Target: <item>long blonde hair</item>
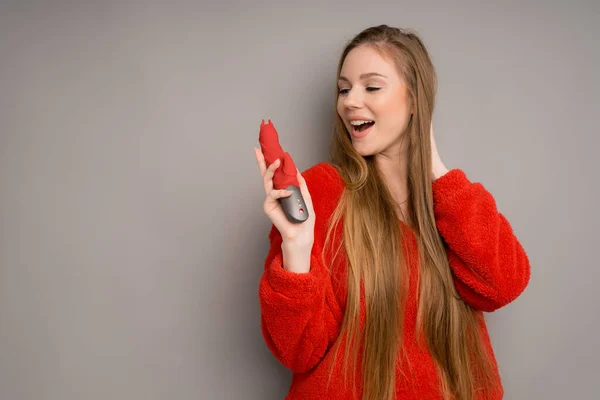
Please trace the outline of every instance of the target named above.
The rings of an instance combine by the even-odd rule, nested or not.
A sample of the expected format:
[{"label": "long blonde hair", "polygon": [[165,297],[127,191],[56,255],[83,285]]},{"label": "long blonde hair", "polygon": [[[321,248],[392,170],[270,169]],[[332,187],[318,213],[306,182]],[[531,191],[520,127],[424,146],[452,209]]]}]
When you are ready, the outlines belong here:
[{"label": "long blonde hair", "polygon": [[[410,194],[408,204],[410,227],[415,233],[419,256],[419,294],[417,320],[417,334],[422,333],[427,347],[436,364],[441,383],[440,390],[445,399],[473,400],[480,389],[487,394],[494,378],[491,360],[478,329],[478,315],[460,298],[455,289],[446,252],[435,222],[432,197],[430,128],[434,107],[437,79],[434,67],[422,41],[414,32],[382,25],[363,30],[347,44],[340,58],[337,70],[338,78],[344,61],[350,51],[358,46],[368,45],[394,60],[401,75],[405,81],[414,112],[405,133],[408,144],[408,190]],[[343,218],[343,233],[338,250],[343,246],[346,252],[348,288],[346,309],[339,338],[333,349],[337,353],[345,336],[344,371],[352,360],[352,371],[356,371],[359,344],[363,348],[361,371],[364,400],[390,400],[394,398],[396,360],[402,352],[402,324],[408,289],[407,253],[403,251],[403,235],[390,193],[376,166],[373,156],[364,157],[356,152],[343,122],[337,113],[331,152],[332,163],[338,170],[345,184],[343,194],[330,222],[326,244],[330,242],[335,225]],[[361,287],[366,305],[364,331],[359,324]]]}]

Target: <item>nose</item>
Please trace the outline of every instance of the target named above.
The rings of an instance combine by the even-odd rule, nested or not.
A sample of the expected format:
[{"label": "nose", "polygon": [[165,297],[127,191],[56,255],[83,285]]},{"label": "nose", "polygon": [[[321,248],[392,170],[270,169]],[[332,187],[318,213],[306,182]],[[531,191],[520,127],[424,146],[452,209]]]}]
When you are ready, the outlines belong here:
[{"label": "nose", "polygon": [[343,102],[345,108],[351,109],[360,108],[362,104],[362,98],[358,90],[354,89],[355,90],[349,90],[344,97]]}]

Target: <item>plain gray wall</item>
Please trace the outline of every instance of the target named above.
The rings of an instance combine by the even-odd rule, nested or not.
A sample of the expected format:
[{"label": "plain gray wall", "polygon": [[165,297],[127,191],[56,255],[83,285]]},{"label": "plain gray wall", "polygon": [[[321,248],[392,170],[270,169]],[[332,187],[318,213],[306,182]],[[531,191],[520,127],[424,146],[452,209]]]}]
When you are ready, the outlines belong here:
[{"label": "plain gray wall", "polygon": [[598,396],[600,366],[599,323],[598,198],[600,15],[599,2],[454,2],[394,1],[288,2],[145,2],[129,0],[90,4],[14,1],[0,5],[0,400],[151,399],[283,399],[291,376],[268,351],[261,336],[257,287],[268,247],[269,222],[262,212],[263,191],[253,152],[261,119],[271,118],[301,171],[327,158],[336,62],[346,40],[367,26],[384,23],[418,30],[429,49],[439,74],[439,94],[434,124],[440,155],[449,168],[461,167],[472,180],[482,182],[493,195],[529,254],[533,275],[526,292],[511,305],[487,316],[508,399],[589,399]]}]

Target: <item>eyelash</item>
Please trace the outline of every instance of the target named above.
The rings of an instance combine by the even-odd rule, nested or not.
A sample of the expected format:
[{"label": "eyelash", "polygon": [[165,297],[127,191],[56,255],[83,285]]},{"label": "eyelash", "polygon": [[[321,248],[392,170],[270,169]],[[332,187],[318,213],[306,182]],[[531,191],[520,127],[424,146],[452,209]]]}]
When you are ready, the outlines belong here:
[{"label": "eyelash", "polygon": [[[372,92],[374,92],[380,89],[379,87],[367,87],[366,90]],[[340,89],[338,93],[342,95],[347,93],[346,91],[350,89]]]}]

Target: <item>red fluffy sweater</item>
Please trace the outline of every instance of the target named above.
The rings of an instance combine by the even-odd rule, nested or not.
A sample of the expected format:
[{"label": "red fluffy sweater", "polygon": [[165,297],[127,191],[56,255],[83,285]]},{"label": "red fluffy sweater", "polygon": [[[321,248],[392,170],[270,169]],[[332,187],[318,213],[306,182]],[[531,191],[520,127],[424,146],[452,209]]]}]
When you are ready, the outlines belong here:
[{"label": "red fluffy sweater", "polygon": [[[315,238],[312,252],[310,272],[302,274],[289,272],[283,268],[281,247],[282,237],[273,225],[269,235],[270,245],[259,287],[262,333],[269,349],[279,361],[293,372],[292,383],[286,399],[353,399],[352,388],[344,387],[341,366],[343,351],[337,356],[333,376],[328,386],[329,367],[334,355],[330,350],[339,334],[345,310],[347,291],[347,277],[344,259],[333,267],[322,263],[320,255],[324,244],[327,222],[340,198],[343,188],[343,182],[336,169],[328,163],[322,162],[303,172],[315,209]],[[497,382],[492,398],[499,399],[503,397],[503,389],[482,312],[491,312],[509,303],[522,293],[529,281],[530,268],[527,256],[504,216],[497,211],[494,198],[481,184],[470,182],[462,170],[453,169],[433,182],[434,210],[437,227],[444,240],[456,288],[461,297],[480,314],[482,336],[494,362]],[[433,359],[425,347],[418,344],[416,334],[418,261],[411,261],[408,266],[410,272],[409,293],[406,303],[403,344],[408,361],[398,361],[396,375],[396,399],[441,399],[440,385]],[[408,227],[401,223],[405,238],[404,249],[415,254],[409,260],[416,260],[417,247],[414,235]],[[360,399],[361,389],[361,376],[359,372],[355,390]],[[364,296],[361,311],[361,323],[364,323]],[[341,238],[341,228],[336,230],[336,241]]]}]

